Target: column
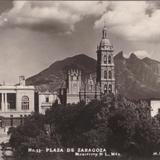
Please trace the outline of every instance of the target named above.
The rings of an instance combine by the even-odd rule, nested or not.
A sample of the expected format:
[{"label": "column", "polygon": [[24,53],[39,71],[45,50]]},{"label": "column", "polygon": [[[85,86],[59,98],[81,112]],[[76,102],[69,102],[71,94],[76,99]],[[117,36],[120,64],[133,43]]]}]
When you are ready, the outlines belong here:
[{"label": "column", "polygon": [[1,97],[2,95],[1,100],[1,109],[3,113],[4,111],[4,93],[1,93]]},{"label": "column", "polygon": [[4,107],[5,105],[5,111],[9,110],[8,109],[8,107],[7,103],[8,105],[7,100],[7,93],[3,94],[5,95],[5,100],[4,105],[5,103]]}]

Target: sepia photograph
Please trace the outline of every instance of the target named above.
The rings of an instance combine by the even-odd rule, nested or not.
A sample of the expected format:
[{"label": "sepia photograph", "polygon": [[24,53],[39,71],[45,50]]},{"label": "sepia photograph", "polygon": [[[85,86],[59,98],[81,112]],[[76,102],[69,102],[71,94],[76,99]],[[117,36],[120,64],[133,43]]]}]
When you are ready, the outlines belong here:
[{"label": "sepia photograph", "polygon": [[0,117],[0,160],[160,160],[160,1],[121,1],[117,0],[109,1],[71,1],[25,0],[0,0]]}]

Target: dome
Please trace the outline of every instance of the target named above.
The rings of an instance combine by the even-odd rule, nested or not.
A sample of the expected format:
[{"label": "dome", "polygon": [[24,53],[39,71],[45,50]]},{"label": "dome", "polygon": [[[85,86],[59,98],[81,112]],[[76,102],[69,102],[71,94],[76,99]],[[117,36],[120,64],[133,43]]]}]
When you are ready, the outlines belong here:
[{"label": "dome", "polygon": [[100,47],[101,45],[102,47],[105,46],[112,46],[109,40],[110,39],[102,39],[100,43]]},{"label": "dome", "polygon": [[109,50],[113,51],[113,47],[111,43],[110,42],[109,37],[108,39],[107,28],[105,25],[102,31],[102,38],[100,42],[100,46],[99,44],[98,49]]}]

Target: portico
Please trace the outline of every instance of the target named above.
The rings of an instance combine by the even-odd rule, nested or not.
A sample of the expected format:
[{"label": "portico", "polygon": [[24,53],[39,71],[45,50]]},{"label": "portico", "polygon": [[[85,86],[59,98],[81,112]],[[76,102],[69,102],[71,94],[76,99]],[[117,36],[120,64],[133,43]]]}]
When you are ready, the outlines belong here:
[{"label": "portico", "polygon": [[[4,88],[2,92],[2,88],[1,90],[0,97],[1,95],[0,101],[1,99],[0,108],[1,112],[7,112],[9,110],[16,110],[16,92],[14,91],[10,92],[12,91],[3,92],[5,91]],[[8,102],[8,96],[11,97],[12,95],[12,99],[10,101],[10,97]]]},{"label": "portico", "polygon": [[30,114],[32,113],[30,112],[34,112],[34,87],[32,86],[7,86],[3,85],[5,86],[0,86],[0,116],[7,117],[13,116],[14,117],[18,117]]}]

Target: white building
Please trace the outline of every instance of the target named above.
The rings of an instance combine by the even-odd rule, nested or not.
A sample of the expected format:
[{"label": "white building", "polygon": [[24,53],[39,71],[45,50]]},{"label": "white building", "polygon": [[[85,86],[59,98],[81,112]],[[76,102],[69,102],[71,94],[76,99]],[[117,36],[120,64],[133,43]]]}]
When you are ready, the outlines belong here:
[{"label": "white building", "polygon": [[39,101],[39,113],[44,114],[45,114],[45,112],[46,110],[51,108],[53,104],[57,101],[57,103],[60,103],[60,101],[57,95],[57,92],[54,92],[52,93],[48,91],[44,92],[40,92],[38,93]]},{"label": "white building", "polygon": [[151,115],[153,118],[156,114],[160,113],[160,100],[152,100],[150,101],[151,107]]},{"label": "white building", "polygon": [[1,85],[0,88],[0,116],[5,117],[19,117],[31,114],[31,112],[34,112],[34,86],[26,86],[25,84],[25,80],[24,76],[20,76],[20,80],[18,85]]}]

